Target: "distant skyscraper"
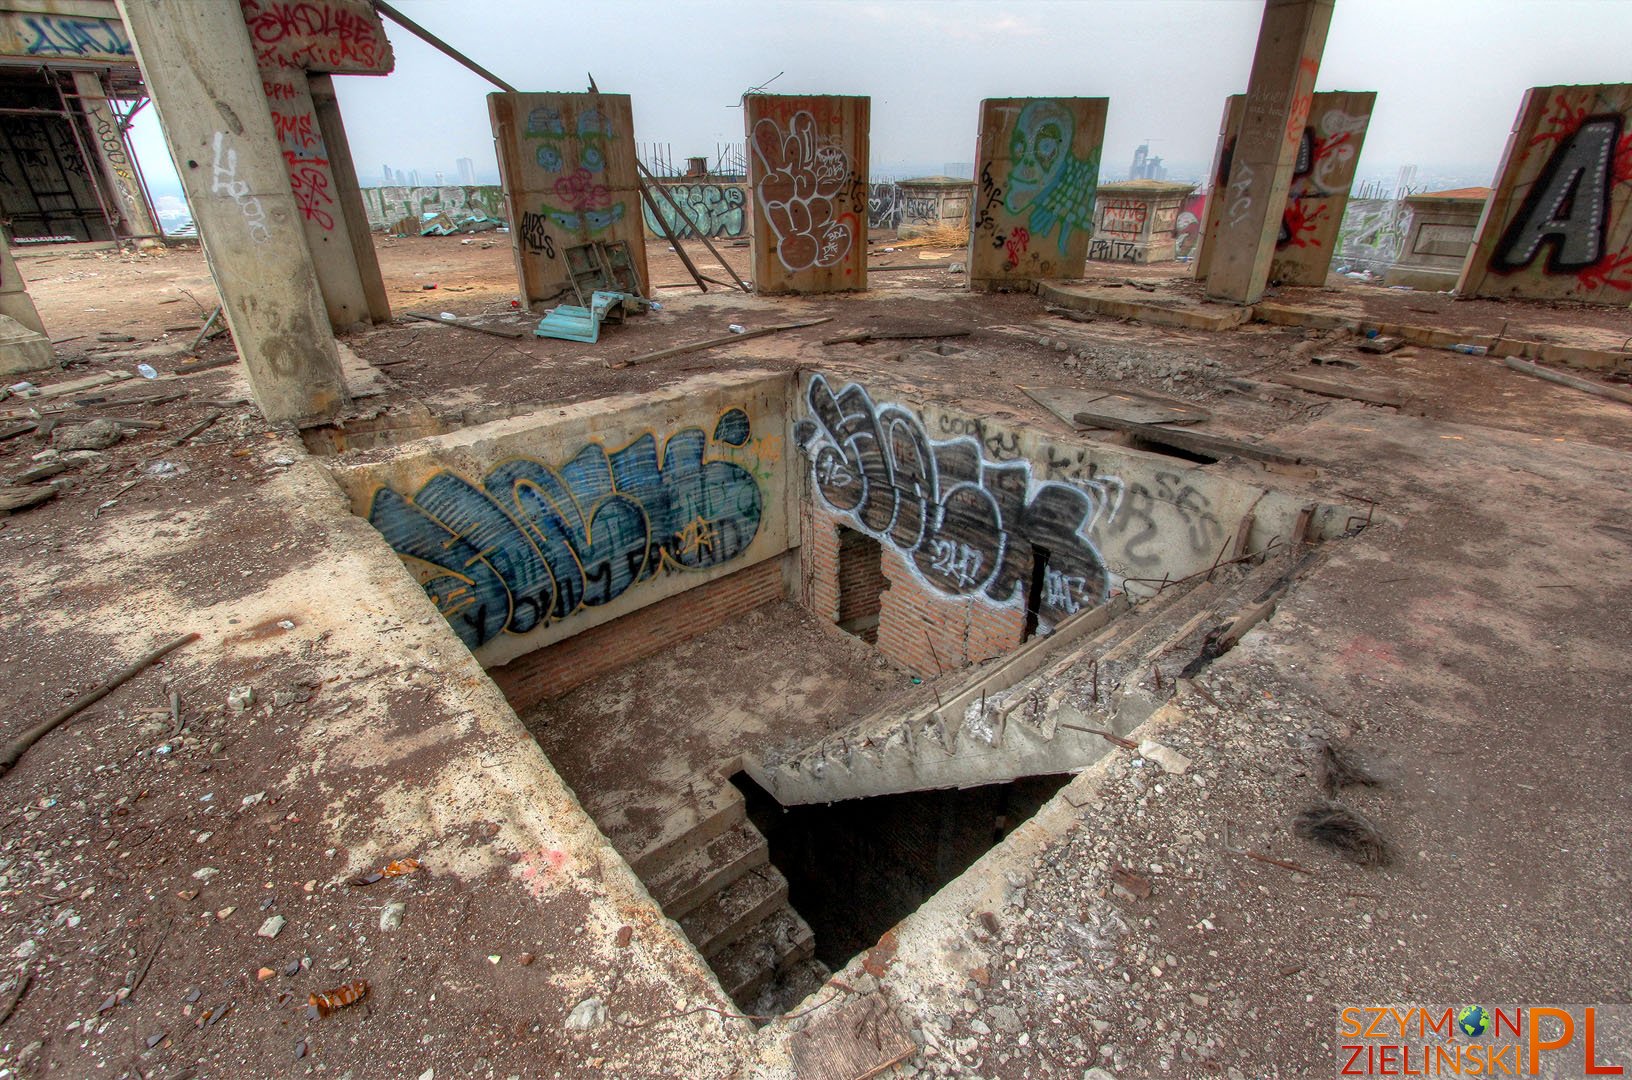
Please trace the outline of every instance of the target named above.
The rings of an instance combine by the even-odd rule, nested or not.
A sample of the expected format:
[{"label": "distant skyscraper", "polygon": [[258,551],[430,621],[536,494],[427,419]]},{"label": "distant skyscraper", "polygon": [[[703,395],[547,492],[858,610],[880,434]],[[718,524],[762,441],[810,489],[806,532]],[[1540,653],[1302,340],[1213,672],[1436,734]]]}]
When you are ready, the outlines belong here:
[{"label": "distant skyscraper", "polygon": [[409,171],[407,180],[408,186],[416,187],[420,186],[419,173],[417,169]]},{"label": "distant skyscraper", "polygon": [[1140,145],[1135,152],[1128,173],[1128,180],[1148,179],[1163,180],[1168,175],[1160,157],[1150,155],[1148,143]]},{"label": "distant skyscraper", "polygon": [[456,162],[461,185],[474,186],[476,182],[473,160],[468,158],[459,158]]},{"label": "distant skyscraper", "polygon": [[382,167],[382,174],[385,185],[390,186],[393,182],[393,169],[387,164]]}]

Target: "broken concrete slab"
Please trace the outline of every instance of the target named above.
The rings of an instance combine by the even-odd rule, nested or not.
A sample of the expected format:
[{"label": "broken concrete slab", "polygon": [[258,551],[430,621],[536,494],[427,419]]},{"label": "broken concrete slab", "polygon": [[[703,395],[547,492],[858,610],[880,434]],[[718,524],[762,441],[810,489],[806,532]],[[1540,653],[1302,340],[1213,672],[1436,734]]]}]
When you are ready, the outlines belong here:
[{"label": "broken concrete slab", "polygon": [[49,339],[43,334],[28,328],[15,319],[5,315],[0,315],[0,376],[8,376],[57,368],[57,360]]}]

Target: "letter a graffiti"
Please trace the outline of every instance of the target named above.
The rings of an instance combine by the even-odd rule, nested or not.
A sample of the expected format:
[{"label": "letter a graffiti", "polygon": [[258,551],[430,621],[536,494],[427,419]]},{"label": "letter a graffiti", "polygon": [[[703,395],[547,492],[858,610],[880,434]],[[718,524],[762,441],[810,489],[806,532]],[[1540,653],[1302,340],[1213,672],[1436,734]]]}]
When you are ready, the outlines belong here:
[{"label": "letter a graffiti", "polygon": [[1553,153],[1518,212],[1496,246],[1490,265],[1497,272],[1513,272],[1531,264],[1544,244],[1552,244],[1545,269],[1551,273],[1578,271],[1596,264],[1602,256],[1614,181],[1614,156],[1623,123],[1619,115],[1589,117]]}]

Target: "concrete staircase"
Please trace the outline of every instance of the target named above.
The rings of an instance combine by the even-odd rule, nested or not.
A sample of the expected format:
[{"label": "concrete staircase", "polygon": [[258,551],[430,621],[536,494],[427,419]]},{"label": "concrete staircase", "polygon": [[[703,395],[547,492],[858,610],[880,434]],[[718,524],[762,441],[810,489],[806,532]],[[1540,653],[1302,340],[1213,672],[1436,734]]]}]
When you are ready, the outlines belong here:
[{"label": "concrete staircase", "polygon": [[1205,634],[1257,600],[1289,567],[1278,557],[1250,568],[1246,563],[1218,568],[1210,581],[1199,578],[1173,586],[1131,608],[1124,597],[1062,623],[1054,635],[1034,641],[939,692],[939,704],[906,713],[877,713],[839,734],[776,759],[747,760],[746,770],[783,805],[809,804],[905,792],[1006,782],[1027,776],[1067,773],[1085,768],[1115,748],[1105,737],[1083,729],[1095,728],[1121,735],[1137,726],[1171,696],[1180,670],[1200,651]]},{"label": "concrete staircase", "polygon": [[[636,840],[632,830],[620,828],[614,814],[602,826],[614,846],[630,863],[669,918],[675,920],[711,966],[726,992],[744,1011],[754,1012],[756,1004],[767,1014],[784,1012],[783,999],[793,1003],[826,981],[829,971],[813,958],[814,942],[810,926],[789,906],[787,879],[769,862],[767,841],[746,817],[744,799],[734,786],[722,780],[708,794],[674,810],[669,820],[684,822],[684,829],[668,829]],[[788,996],[816,980],[796,998]]]}]

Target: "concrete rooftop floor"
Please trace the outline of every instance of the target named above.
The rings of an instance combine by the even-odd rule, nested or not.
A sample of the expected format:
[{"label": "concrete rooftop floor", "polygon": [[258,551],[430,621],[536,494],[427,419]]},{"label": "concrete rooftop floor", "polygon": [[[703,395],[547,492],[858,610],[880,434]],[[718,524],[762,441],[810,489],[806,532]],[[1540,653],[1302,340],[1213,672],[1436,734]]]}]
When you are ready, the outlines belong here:
[{"label": "concrete rooftop floor", "polygon": [[[855,962],[797,1018],[754,1030],[733,1008],[401,565],[291,436],[268,431],[246,406],[234,366],[163,382],[188,396],[126,413],[163,422],[108,449],[50,504],[0,521],[12,600],[0,614],[3,728],[8,738],[173,633],[203,636],[41,742],[0,783],[0,945],[32,979],[0,1031],[0,1060],[27,1075],[378,1075],[790,1075],[789,1039],[853,997],[882,993],[921,1046],[899,1074],[1077,1077],[1095,1063],[1118,1075],[1309,1076],[1330,1070],[1336,1006],[1355,1000],[1611,1001],[1624,998],[1632,921],[1626,659],[1632,644],[1632,435],[1628,407],[1510,373],[1494,360],[1413,346],[1381,357],[1356,352],[1352,335],[1252,324],[1225,333],[1051,318],[1034,297],[970,297],[943,270],[881,275],[867,296],[776,302],[734,294],[683,296],[599,346],[494,339],[406,321],[347,340],[384,378],[366,408],[453,421],[651,387],[709,370],[794,364],[888,382],[904,393],[1064,431],[1019,385],[1135,385],[1207,404],[1220,433],[1260,435],[1316,464],[1273,474],[1275,487],[1377,504],[1376,524],[1345,542],[1256,630],[1142,730],[1195,761],[1181,778],[1121,750],[1073,780],[1044,810]],[[212,301],[200,255],[23,259],[36,304],[76,374],[133,367],[118,351],[147,345]],[[1392,866],[1362,870],[1294,836],[1290,821],[1314,796],[1308,746],[1335,736],[1372,764],[1384,784],[1345,796],[1376,819],[1397,852]],[[508,252],[449,241],[393,241],[380,251],[395,304],[467,314],[503,307],[513,288]],[[1517,302],[1462,304],[1416,295],[1413,321],[1601,347],[1632,334],[1632,313]],[[806,313],[834,315],[829,327],[617,372],[605,360]],[[931,319],[977,327],[966,351],[950,358],[894,344],[820,347],[817,335]],[[1266,400],[1222,381],[1304,370],[1407,396],[1397,410],[1295,393]],[[300,1015],[307,992],[368,979],[367,1002],[318,1021]],[[1282,295],[1306,306],[1406,304],[1372,289]],[[0,470],[14,477],[44,445],[27,435],[0,443]],[[591,996],[606,1003],[605,1023],[570,1032],[566,1016]],[[393,859],[419,859],[419,873],[354,885]],[[1151,883],[1143,900],[1110,891],[1118,867]],[[219,407],[224,417],[183,448],[168,442]],[[1134,275],[1181,295],[1176,268]],[[401,930],[380,929],[383,907],[406,903]],[[1268,483],[1260,465],[1209,465]],[[244,712],[227,704],[239,685],[256,693]],[[98,331],[130,333],[137,343],[97,343]],[[169,719],[169,689],[181,698],[181,731]],[[99,1011],[139,970],[129,998]]]}]

